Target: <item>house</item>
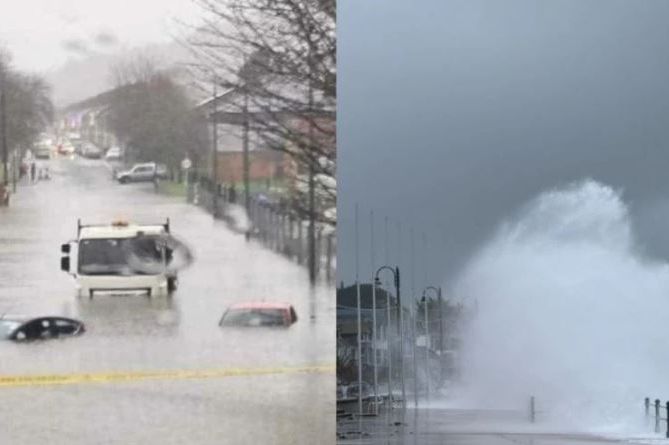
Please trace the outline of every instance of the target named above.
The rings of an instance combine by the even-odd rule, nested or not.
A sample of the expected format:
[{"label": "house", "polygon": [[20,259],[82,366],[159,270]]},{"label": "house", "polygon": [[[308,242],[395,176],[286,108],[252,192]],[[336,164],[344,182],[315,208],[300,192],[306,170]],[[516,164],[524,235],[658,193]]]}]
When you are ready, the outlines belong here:
[{"label": "house", "polygon": [[[274,97],[250,96],[245,97],[243,91],[238,88],[231,88],[203,100],[194,107],[216,128],[209,131],[210,145],[214,146],[213,138],[216,134],[217,173],[220,183],[243,178],[244,140],[245,122],[248,123],[247,144],[249,159],[249,176],[251,180],[270,180],[278,178],[286,179],[289,187],[294,188],[298,177],[304,173],[304,168],[296,158],[290,154],[294,149],[284,138],[290,135],[295,139],[295,133],[308,134],[305,111],[296,106],[290,109],[286,109],[285,101],[278,100]],[[334,139],[335,127],[335,114],[334,105],[325,108],[320,105],[318,111],[313,111],[316,115],[316,130],[311,132],[316,143],[322,144],[327,141],[331,159],[334,159],[335,143]],[[282,84],[283,94],[296,98],[303,92]],[[324,132],[329,136],[318,135]]]}]

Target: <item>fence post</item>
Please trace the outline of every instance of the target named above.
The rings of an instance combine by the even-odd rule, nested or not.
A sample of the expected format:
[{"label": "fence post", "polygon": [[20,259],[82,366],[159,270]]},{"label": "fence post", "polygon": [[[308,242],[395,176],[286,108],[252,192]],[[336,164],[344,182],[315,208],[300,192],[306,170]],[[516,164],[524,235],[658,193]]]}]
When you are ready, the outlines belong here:
[{"label": "fence post", "polygon": [[288,213],[288,234],[289,232],[288,241],[288,246],[289,258],[294,261],[295,257],[295,245],[294,224],[293,217],[292,213]]},{"label": "fence post", "polygon": [[281,214],[280,241],[280,250],[283,255],[287,254],[286,253],[286,226],[287,218],[286,214],[283,212]]},{"label": "fence post", "polygon": [[298,253],[297,258],[298,264],[303,264],[303,226],[301,218],[297,218],[298,230],[298,241],[297,246],[298,244],[297,253]]},{"label": "fence post", "polygon": [[532,396],[530,398],[530,421],[531,423],[535,423],[536,414],[535,407],[535,398],[536,397]]},{"label": "fence post", "polygon": [[667,401],[665,406],[666,408],[666,416],[667,414],[666,421],[666,438],[669,438],[669,401]]},{"label": "fence post", "polygon": [[322,227],[317,230],[316,238],[315,259],[315,274],[317,277],[320,275],[322,267],[322,252],[323,248],[322,243],[322,234],[323,230]]},{"label": "fence post", "polygon": [[326,257],[326,280],[329,284],[332,280],[332,239],[333,235],[331,234],[327,236]]},{"label": "fence post", "polygon": [[656,398],[655,403],[655,433],[659,432],[660,414],[660,400]]},{"label": "fence post", "polygon": [[279,244],[280,240],[279,235],[280,231],[279,230],[279,224],[280,216],[278,212],[275,208],[272,208],[273,218],[273,224],[272,228],[273,234],[273,250],[278,251],[280,250]]}]

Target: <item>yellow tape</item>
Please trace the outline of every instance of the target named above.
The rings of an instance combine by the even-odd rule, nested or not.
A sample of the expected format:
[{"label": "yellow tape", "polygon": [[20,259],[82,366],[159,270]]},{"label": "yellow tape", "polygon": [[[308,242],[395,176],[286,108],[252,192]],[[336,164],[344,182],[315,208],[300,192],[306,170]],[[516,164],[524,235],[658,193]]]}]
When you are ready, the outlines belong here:
[{"label": "yellow tape", "polygon": [[326,373],[335,371],[335,367],[331,365],[315,365],[315,366],[259,368],[238,368],[203,370],[144,371],[95,373],[39,375],[0,375],[0,387],[34,386],[39,385],[67,385],[89,383],[107,383],[123,381],[158,380],[202,379],[232,377],[308,373]]}]

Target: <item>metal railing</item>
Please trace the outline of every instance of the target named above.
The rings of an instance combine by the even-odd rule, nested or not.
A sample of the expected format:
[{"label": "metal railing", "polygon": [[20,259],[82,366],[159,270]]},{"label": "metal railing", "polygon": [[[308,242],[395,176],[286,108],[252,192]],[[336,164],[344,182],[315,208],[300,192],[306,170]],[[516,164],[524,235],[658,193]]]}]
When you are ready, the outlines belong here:
[{"label": "metal railing", "polygon": [[[249,225],[246,235],[253,238],[268,248],[301,265],[308,267],[308,221],[299,218],[287,207],[269,203],[251,196],[249,203],[247,216]],[[211,213],[216,212],[216,217],[225,219],[231,207],[236,205],[245,208],[244,194],[235,189],[219,185],[214,193],[213,184],[204,177],[188,183],[187,198],[188,202],[201,206]],[[336,236],[334,231],[325,232],[322,226],[317,226],[315,243],[316,257],[316,275],[329,283],[334,282],[336,266]]]},{"label": "metal railing", "polygon": [[[661,424],[663,420],[666,426],[665,437],[669,439],[669,401],[667,401],[663,407],[659,399],[655,399],[653,406],[654,408],[652,417],[654,418],[654,432],[659,433],[661,429]],[[651,417],[650,409],[651,405],[650,398],[646,397],[644,400],[644,404],[645,416],[648,421]],[[661,410],[664,409],[664,413],[665,417],[662,417]]]}]

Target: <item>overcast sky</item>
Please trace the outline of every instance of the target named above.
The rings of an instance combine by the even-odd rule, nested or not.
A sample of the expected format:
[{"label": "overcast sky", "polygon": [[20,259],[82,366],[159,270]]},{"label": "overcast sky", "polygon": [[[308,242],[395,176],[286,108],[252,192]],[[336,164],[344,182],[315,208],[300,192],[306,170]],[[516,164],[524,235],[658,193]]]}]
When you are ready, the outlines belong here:
[{"label": "overcast sky", "polygon": [[[349,284],[355,277],[353,214],[356,202],[360,207],[360,272],[365,281],[370,274],[369,209],[376,211],[377,266],[382,264],[383,216],[390,217],[390,263],[398,263],[398,220],[402,223],[403,240],[399,258],[406,286],[411,284],[409,226],[417,233],[426,232],[428,255],[421,248],[420,234],[416,236],[415,287],[448,281],[502,221],[542,191],[588,177],[622,189],[625,201],[630,205],[642,249],[659,258],[669,258],[669,66],[669,2],[644,0],[505,0],[440,0],[367,2],[344,0],[339,2],[338,27],[338,94],[339,278]],[[429,259],[427,271],[421,266],[426,255]]]},{"label": "overcast sky", "polygon": [[110,52],[123,47],[134,47],[147,44],[170,42],[174,34],[179,34],[179,26],[175,21],[182,20],[189,23],[197,17],[199,11],[192,0],[21,0],[3,2],[0,15],[0,44],[8,48],[13,55],[15,65],[20,69],[42,72],[59,68],[69,58],[81,58],[92,52]]}]

